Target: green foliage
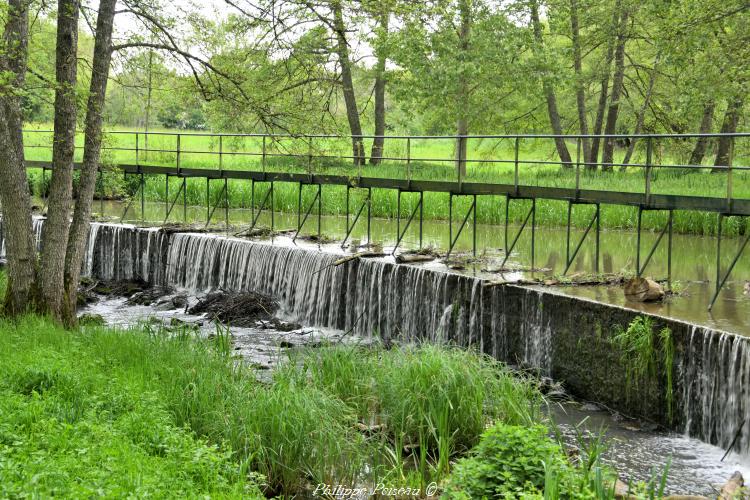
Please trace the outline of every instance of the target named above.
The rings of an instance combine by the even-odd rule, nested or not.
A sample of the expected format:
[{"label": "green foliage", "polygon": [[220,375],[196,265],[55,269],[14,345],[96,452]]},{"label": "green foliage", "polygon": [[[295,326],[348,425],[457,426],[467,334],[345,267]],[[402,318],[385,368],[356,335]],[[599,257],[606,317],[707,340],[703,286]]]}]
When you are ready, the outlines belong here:
[{"label": "green foliage", "polygon": [[[132,495],[143,497],[193,497],[206,495],[236,498],[261,496],[262,477],[249,474],[236,462],[233,451],[223,442],[212,443],[174,421],[170,407],[153,387],[148,388],[137,365],[139,361],[115,360],[99,342],[116,342],[119,337],[100,330],[87,330],[86,334],[72,334],[62,331],[42,320],[27,318],[16,324],[0,324],[0,417],[0,497],[51,496],[74,498],[98,496],[117,497]],[[145,349],[151,343],[142,336],[139,341]]]},{"label": "green foliage", "polygon": [[664,396],[667,407],[667,415],[670,422],[673,417],[673,381],[674,347],[671,330],[665,327],[655,335],[652,318],[645,316],[638,316],[629,324],[627,329],[619,329],[613,338],[614,345],[620,349],[622,361],[626,368],[626,375],[627,381],[626,390],[628,397],[632,397],[634,391],[645,388],[658,381],[662,375],[665,380],[665,389]]},{"label": "green foliage", "polygon": [[414,477],[411,467],[416,469],[419,485],[423,487],[430,481],[439,480],[449,472],[450,461],[475,445],[489,421],[498,421],[521,425],[532,425],[540,420],[541,396],[533,382],[512,374],[502,365],[492,359],[462,350],[424,345],[416,347],[389,350],[336,346],[306,351],[295,357],[277,373],[275,379],[284,383],[306,383],[344,402],[364,425],[378,430],[371,440],[381,464],[375,468],[384,476],[398,483]]},{"label": "green foliage", "polygon": [[471,457],[460,460],[455,467],[445,493],[446,498],[517,498],[525,494],[541,493],[544,489],[548,470],[559,469],[564,461],[561,448],[547,436],[547,430],[544,426],[523,427],[500,424],[492,427],[483,434],[480,442],[473,451]]}]

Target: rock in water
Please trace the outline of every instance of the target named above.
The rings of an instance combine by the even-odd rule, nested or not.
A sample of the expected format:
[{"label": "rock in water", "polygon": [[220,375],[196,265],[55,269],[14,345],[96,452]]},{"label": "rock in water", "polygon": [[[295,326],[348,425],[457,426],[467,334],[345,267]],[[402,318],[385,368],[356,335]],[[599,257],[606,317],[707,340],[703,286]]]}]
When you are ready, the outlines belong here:
[{"label": "rock in water", "polygon": [[627,300],[635,302],[651,302],[663,300],[665,293],[661,285],[649,278],[644,278],[636,277],[625,282],[624,287],[624,293]]}]

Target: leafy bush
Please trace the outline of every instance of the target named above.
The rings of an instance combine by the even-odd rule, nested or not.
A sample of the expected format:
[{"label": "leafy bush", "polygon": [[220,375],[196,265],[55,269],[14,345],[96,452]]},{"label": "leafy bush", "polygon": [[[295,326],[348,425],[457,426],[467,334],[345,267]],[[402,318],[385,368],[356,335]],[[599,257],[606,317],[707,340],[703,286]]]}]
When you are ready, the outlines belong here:
[{"label": "leafy bush", "polygon": [[446,498],[518,498],[524,494],[544,492],[546,469],[563,467],[564,458],[561,448],[547,436],[547,429],[542,426],[523,427],[498,424],[487,430],[470,457],[462,459],[456,464],[445,493]]}]

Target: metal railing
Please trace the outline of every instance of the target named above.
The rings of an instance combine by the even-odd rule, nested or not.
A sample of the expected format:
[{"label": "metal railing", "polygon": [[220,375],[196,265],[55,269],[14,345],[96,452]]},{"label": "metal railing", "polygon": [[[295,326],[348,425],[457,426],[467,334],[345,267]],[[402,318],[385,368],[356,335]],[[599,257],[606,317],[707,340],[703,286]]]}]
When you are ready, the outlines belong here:
[{"label": "metal railing", "polygon": [[[571,173],[570,180],[577,191],[582,189],[586,174],[596,169],[638,170],[643,173],[642,191],[648,199],[653,190],[654,177],[660,170],[700,171],[727,174],[725,196],[730,201],[734,195],[734,173],[750,170],[749,164],[734,164],[735,160],[747,161],[750,156],[750,133],[718,134],[661,134],[567,135],[538,134],[449,136],[445,135],[364,135],[356,137],[326,134],[249,134],[185,132],[147,132],[107,131],[104,138],[103,155],[113,164],[173,166],[180,172],[183,167],[222,170],[299,171],[309,174],[325,174],[336,168],[343,173],[378,177],[383,175],[410,180],[417,178],[437,178],[459,182],[510,183],[517,187],[530,185],[528,175],[537,175],[549,166],[563,167],[561,171]],[[726,164],[716,165],[687,163],[673,160],[687,154],[689,145],[696,139],[704,139],[712,143],[724,140],[730,143]],[[582,143],[593,140],[618,142],[615,158],[622,157],[622,144],[637,142],[628,161],[586,161]],[[355,140],[364,143],[381,137],[385,142],[384,154],[378,157],[379,165],[397,166],[403,170],[385,172],[362,162],[363,158],[343,152]],[[27,157],[38,157],[38,150],[47,150],[51,159],[52,130],[25,130]],[[553,141],[562,137],[574,155],[569,163],[559,160]],[[455,152],[464,150],[456,145],[464,140],[470,153],[465,157],[457,158]],[[48,138],[41,143],[37,137],[47,134]],[[499,169],[503,166],[511,166],[513,170]],[[673,161],[664,161],[665,147],[667,157]],[[742,141],[742,150],[734,145]],[[448,152],[444,154],[433,154],[440,150]],[[708,148],[706,159],[712,151]]]}]

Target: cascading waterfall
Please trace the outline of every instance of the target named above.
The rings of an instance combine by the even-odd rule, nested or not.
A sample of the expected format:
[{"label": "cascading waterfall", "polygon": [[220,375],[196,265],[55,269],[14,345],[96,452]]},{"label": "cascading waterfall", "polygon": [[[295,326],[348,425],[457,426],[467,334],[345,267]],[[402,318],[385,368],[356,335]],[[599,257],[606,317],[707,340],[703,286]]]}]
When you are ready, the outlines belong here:
[{"label": "cascading waterfall", "polygon": [[684,382],[682,398],[685,421],[685,433],[725,448],[729,447],[738,435],[735,449],[745,451],[750,450],[750,365],[750,349],[746,338],[731,334],[693,326],[690,332],[684,355],[680,367],[681,378]]},{"label": "cascading waterfall", "polygon": [[[38,249],[41,241],[41,233],[43,225],[44,219],[39,217],[34,217],[32,220],[32,229],[34,233],[37,246]],[[4,234],[3,220],[0,216],[0,259],[6,259],[6,250]]]},{"label": "cascading waterfall", "polygon": [[[622,322],[636,316],[634,312],[576,299],[526,287],[496,286],[477,278],[374,259],[358,259],[336,266],[339,256],[304,248],[280,246],[208,234],[175,233],[126,225],[92,223],[82,273],[100,279],[141,279],[156,285],[169,285],[198,293],[218,289],[259,292],[277,298],[287,319],[313,326],[330,327],[353,332],[362,337],[377,336],[385,340],[445,342],[478,349],[498,359],[531,367],[554,378],[563,364],[568,373],[585,378],[592,367],[580,366],[575,359],[555,359],[556,343],[565,342],[566,336],[579,340],[587,327],[579,307],[596,308],[600,317],[618,314]],[[727,448],[742,427],[735,449],[747,453],[750,449],[750,351],[747,338],[672,321],[676,342],[676,420],[687,434]],[[42,223],[34,223],[38,233]],[[568,330],[560,330],[567,321]]]}]

